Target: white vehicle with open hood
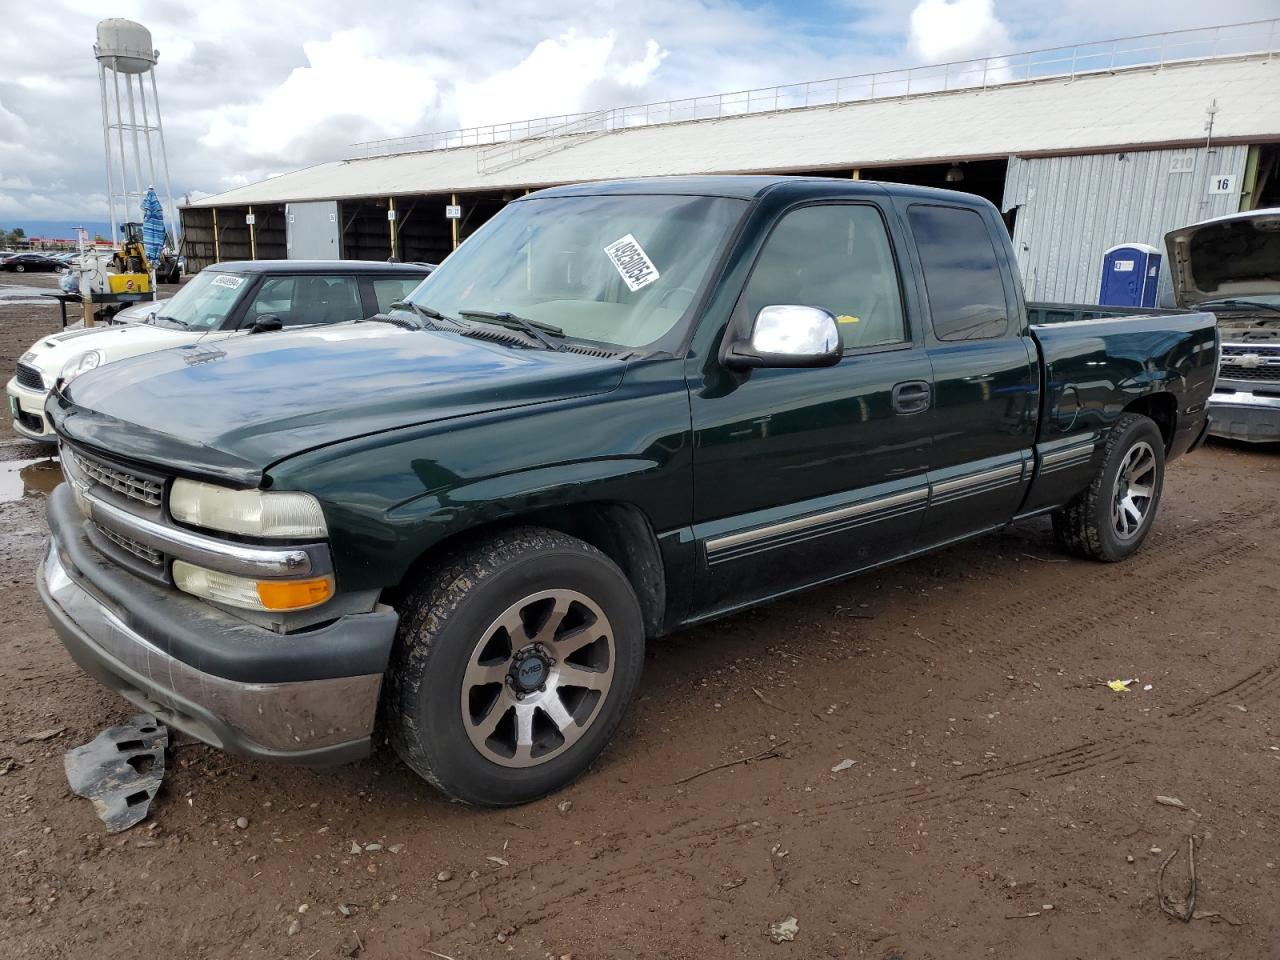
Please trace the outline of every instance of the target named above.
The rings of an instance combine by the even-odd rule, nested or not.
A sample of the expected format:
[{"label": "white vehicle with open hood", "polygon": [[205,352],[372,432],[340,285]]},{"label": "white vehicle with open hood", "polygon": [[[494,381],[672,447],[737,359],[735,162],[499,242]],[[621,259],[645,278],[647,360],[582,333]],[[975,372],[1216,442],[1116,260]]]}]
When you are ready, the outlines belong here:
[{"label": "white vehicle with open hood", "polygon": [[1280,442],[1280,208],[1271,207],[1215,218],[1172,231],[1165,236],[1177,305],[1215,312],[1221,337],[1221,356],[1218,379],[1210,401],[1210,434],[1253,442]]},{"label": "white vehicle with open hood", "polygon": [[433,269],[430,265],[357,261],[248,261],[216,264],[198,273],[169,300],[142,304],[131,322],[59,332],[39,339],[20,359],[15,374],[6,387],[14,431],[27,439],[54,443],[56,437],[44,413],[45,400],[54,384],[110,362],[175,347],[191,347],[233,337],[300,326],[359,320],[388,311],[393,303],[403,300]]}]

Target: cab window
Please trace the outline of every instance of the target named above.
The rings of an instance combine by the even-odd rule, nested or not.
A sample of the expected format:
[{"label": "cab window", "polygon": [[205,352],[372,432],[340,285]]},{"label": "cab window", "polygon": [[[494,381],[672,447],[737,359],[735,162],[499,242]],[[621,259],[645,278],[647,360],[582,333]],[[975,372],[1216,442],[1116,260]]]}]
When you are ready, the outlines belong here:
[{"label": "cab window", "polygon": [[1001,269],[986,221],[977,211],[965,208],[916,204],[910,208],[908,218],[921,260],[934,332],[940,341],[990,339],[1004,336],[1008,327],[1008,313]]},{"label": "cab window", "polygon": [[858,350],[905,342],[907,337],[897,271],[885,225],[878,209],[868,204],[837,204],[806,206],[785,215],[771,233],[757,261],[740,302],[752,319],[764,306],[790,304],[820,307],[836,317],[845,351]]},{"label": "cab window", "polygon": [[249,306],[242,325],[250,325],[263,316],[277,316],[284,326],[324,324],[363,319],[364,311],[361,305],[358,281],[351,277],[317,275],[274,278],[264,281]]}]

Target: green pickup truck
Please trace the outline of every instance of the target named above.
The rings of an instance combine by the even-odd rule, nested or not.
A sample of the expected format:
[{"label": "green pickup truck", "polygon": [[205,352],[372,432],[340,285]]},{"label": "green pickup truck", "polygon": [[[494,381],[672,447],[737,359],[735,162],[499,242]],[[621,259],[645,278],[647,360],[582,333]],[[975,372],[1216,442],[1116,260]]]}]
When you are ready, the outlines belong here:
[{"label": "green pickup truck", "polygon": [[523,803],[561,787],[589,766],[616,731],[640,681],[645,639],[1048,513],[1062,546],[1084,557],[1114,562],[1135,553],[1152,527],[1167,461],[1202,442],[1218,356],[1214,316],[1198,312],[1030,325],[1006,230],[990,203],[968,194],[823,178],[722,177],[643,180],[552,188],[510,203],[390,313],[362,322],[169,349],[60,382],[47,403],[68,479],[48,499],[52,541],[37,582],[55,629],[80,666],[134,703],[214,746],[263,758],[316,764],[361,758],[384,736],[408,765],[448,795],[485,806]]}]

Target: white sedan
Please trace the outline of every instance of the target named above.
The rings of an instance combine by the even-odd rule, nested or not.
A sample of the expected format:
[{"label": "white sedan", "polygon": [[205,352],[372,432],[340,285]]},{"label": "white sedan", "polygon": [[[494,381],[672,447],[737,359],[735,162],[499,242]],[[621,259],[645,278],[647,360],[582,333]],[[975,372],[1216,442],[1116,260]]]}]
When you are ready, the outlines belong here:
[{"label": "white sedan", "polygon": [[388,310],[393,302],[403,300],[433,269],[430,265],[357,261],[248,261],[213,265],[198,273],[169,300],[142,303],[120,314],[113,325],[68,330],[41,338],[20,358],[15,374],[6,388],[15,433],[36,441],[53,442],[57,439],[44,414],[45,401],[53,384],[107,363],[168,348],[291,327],[359,320]]}]

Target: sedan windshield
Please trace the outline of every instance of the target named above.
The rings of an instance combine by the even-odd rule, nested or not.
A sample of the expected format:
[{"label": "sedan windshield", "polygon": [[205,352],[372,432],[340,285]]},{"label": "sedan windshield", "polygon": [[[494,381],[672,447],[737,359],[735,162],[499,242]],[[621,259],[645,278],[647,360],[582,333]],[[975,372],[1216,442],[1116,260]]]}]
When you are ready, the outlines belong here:
[{"label": "sedan windshield", "polygon": [[195,276],[170,299],[157,307],[155,320],[158,324],[205,332],[216,329],[228,315],[238,299],[248,278],[242,275],[205,270]]},{"label": "sedan windshield", "polygon": [[720,249],[746,207],[745,201],[713,197],[662,195],[611,195],[531,199],[512,203],[453,253],[410,297],[414,303],[455,318],[461,316],[478,323],[476,313],[512,314],[570,337],[633,349],[653,345],[680,326]]}]

